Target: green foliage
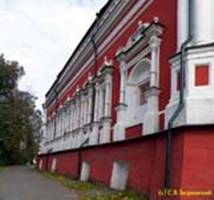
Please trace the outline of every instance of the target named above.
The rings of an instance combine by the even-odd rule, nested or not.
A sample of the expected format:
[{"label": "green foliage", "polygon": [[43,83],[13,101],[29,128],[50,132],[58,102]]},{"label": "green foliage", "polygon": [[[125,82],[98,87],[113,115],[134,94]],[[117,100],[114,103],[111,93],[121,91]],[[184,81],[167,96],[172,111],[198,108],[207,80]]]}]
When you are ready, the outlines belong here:
[{"label": "green foliage", "polygon": [[[10,61],[6,61],[2,54],[0,57],[0,164],[23,164],[33,159],[37,151],[38,145],[35,141],[37,135],[36,133],[41,130],[42,122],[41,117],[35,109],[35,97],[29,93],[18,90],[18,80],[24,75],[24,71],[23,67],[19,66],[18,62]],[[35,127],[35,121],[39,122],[40,126],[38,126],[38,122]]]},{"label": "green foliage", "polygon": [[60,175],[53,173],[45,172],[41,172],[42,175],[47,177],[52,180],[59,182],[65,187],[72,190],[76,191],[79,195],[80,200],[148,200],[148,199],[144,194],[144,196],[138,193],[134,192],[130,190],[126,190],[122,192],[117,192],[113,190],[111,190],[99,184],[94,184],[87,182],[83,182],[71,179],[71,178]]}]

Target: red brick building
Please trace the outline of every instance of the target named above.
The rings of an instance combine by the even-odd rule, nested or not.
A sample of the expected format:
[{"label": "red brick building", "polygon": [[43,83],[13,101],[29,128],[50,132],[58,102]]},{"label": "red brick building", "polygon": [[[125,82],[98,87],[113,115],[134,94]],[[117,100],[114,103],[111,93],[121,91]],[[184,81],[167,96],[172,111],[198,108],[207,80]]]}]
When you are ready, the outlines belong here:
[{"label": "red brick building", "polygon": [[[55,171],[76,176],[80,175],[81,180],[91,180],[105,183],[113,188],[121,190],[128,186],[135,190],[150,194],[151,200],[164,198],[157,194],[162,187],[177,188],[189,191],[208,191],[214,189],[214,81],[214,4],[213,0],[109,0],[97,15],[97,19],[93,23],[47,93],[44,108],[46,112],[46,126],[45,141],[37,160],[39,169]],[[172,198],[177,199],[184,199],[188,197],[180,195]],[[187,198],[192,199],[203,198],[196,196]],[[210,195],[208,199],[214,199]]]}]

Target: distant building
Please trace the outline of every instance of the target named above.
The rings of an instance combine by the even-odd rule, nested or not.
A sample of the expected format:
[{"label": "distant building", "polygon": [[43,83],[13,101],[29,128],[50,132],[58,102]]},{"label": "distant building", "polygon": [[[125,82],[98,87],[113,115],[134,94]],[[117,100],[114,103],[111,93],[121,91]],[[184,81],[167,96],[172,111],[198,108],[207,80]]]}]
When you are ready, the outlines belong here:
[{"label": "distant building", "polygon": [[121,190],[128,186],[138,191],[149,193],[152,200],[158,199],[158,192],[162,187],[181,188],[189,190],[208,190],[214,188],[214,125],[214,14],[214,0],[110,0],[101,10],[97,17],[60,73],[46,96],[45,109],[47,118],[46,127],[46,139],[42,154],[38,156],[38,168],[77,176],[81,166],[81,181],[90,179],[108,184],[113,188]]}]

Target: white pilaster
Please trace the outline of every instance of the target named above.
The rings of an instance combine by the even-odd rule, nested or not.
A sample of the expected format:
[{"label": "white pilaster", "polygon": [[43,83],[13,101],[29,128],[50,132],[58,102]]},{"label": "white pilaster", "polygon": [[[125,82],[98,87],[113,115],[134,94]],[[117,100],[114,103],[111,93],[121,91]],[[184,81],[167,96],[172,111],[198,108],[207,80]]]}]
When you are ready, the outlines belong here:
[{"label": "white pilaster", "polygon": [[104,115],[103,116],[104,112],[103,114],[104,106],[104,101],[103,103],[104,97],[104,91],[102,87],[99,87],[99,118],[98,116],[99,122],[101,120]]},{"label": "white pilaster", "polygon": [[125,104],[125,97],[126,85],[127,75],[126,64],[124,60],[122,60],[120,64],[120,104]]},{"label": "white pilaster", "polygon": [[160,66],[160,47],[161,39],[154,35],[153,35],[150,40],[149,45],[150,43],[151,53],[151,63],[150,80],[150,87],[154,87],[159,88],[159,82]]},{"label": "white pilaster", "polygon": [[85,98],[85,104],[84,108],[85,106],[84,111],[84,125],[87,125],[88,123],[88,111],[89,99],[89,95],[87,91]]},{"label": "white pilaster", "polygon": [[94,145],[98,144],[99,130],[99,121],[98,123],[99,119],[99,83],[96,83],[95,88],[96,92],[95,90],[95,102],[94,117],[92,128],[92,132],[89,139],[89,143],[90,145]]},{"label": "white pilaster", "polygon": [[81,117],[80,119],[81,115],[81,112],[80,107],[81,103],[80,102],[80,98],[79,93],[76,97],[76,128],[79,128],[80,127],[80,123]]},{"label": "white pilaster", "polygon": [[96,92],[95,96],[96,94],[95,99],[95,107],[94,120],[95,122],[99,121],[99,98],[100,100],[99,95],[99,87],[100,89],[99,83],[96,83],[95,88]]},{"label": "white pilaster", "polygon": [[84,123],[84,115],[85,105],[84,107],[85,101],[85,96],[83,92],[81,92],[80,99],[80,127],[83,127]]},{"label": "white pilaster", "polygon": [[69,131],[72,132],[74,127],[74,122],[73,124],[74,120],[74,105],[73,101],[71,101],[70,108],[70,118],[69,122],[70,126],[69,127]]},{"label": "white pilaster", "polygon": [[112,75],[110,74],[106,74],[105,81],[105,105],[104,104],[105,108],[104,110],[105,112],[105,117],[110,117],[111,115],[111,110],[112,94]]},{"label": "white pilaster", "polygon": [[127,107],[125,100],[126,83],[127,79],[127,73],[126,64],[124,60],[123,55],[119,58],[120,64],[120,100],[119,104],[116,109],[117,113],[117,122],[114,127],[113,134],[113,139],[114,141],[123,140],[125,139],[125,124],[124,119],[125,121],[125,115]]},{"label": "white pilaster", "polygon": [[152,87],[148,89],[146,93],[147,103],[147,111],[144,118],[143,125],[143,131],[144,135],[146,135],[158,132],[159,130],[159,97],[160,91],[159,89],[155,87]]},{"label": "white pilaster", "polygon": [[192,0],[192,6],[191,4],[192,10],[192,23],[193,39],[193,43],[194,45],[199,44],[203,44],[210,43],[214,41],[214,34],[213,23],[214,25],[213,16],[213,0]]},{"label": "white pilaster", "polygon": [[102,120],[102,127],[100,135],[100,143],[106,143],[110,142],[111,138],[111,104],[112,98],[111,100],[112,94],[112,66],[106,65],[106,69],[103,70],[104,78],[104,87],[105,92],[104,101],[104,116]]},{"label": "white pilaster", "polygon": [[160,56],[160,45],[161,41],[156,35],[152,35],[150,40],[149,42],[151,50],[151,63],[150,82],[150,87],[147,91],[146,94],[147,102],[146,107],[147,105],[147,111],[144,118],[143,123],[143,131],[144,135],[145,135],[158,132],[159,128],[159,92],[160,94],[159,86],[160,62],[159,64]]},{"label": "white pilaster", "polygon": [[89,97],[88,102],[88,110],[87,123],[90,124],[92,120],[91,119],[93,110],[92,105],[93,101],[92,103],[93,99],[93,86],[91,85],[89,85],[88,92],[88,99]]},{"label": "white pilaster", "polygon": [[77,100],[75,97],[74,102],[74,108],[73,113],[74,111],[73,117],[74,115],[73,120],[73,130],[74,130],[78,127],[77,123],[78,125],[78,109]]},{"label": "white pilaster", "polygon": [[187,39],[188,35],[188,1],[190,0],[177,0],[177,9],[178,7],[177,14],[177,51],[180,51],[181,44]]}]

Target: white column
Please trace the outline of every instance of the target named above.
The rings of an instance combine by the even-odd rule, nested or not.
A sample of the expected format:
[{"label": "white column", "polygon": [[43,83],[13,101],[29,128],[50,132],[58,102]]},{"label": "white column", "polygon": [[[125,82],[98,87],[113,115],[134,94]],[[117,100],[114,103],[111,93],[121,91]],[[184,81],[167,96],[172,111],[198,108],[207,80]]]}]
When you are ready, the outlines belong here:
[{"label": "white column", "polygon": [[100,100],[99,95],[99,83],[96,83],[95,88],[95,101],[94,116],[93,123],[92,132],[89,139],[89,143],[90,145],[94,145],[98,144],[99,127],[99,98]]},{"label": "white column", "polygon": [[63,122],[64,125],[63,130],[63,135],[67,130],[67,106],[65,106],[63,111],[64,115],[63,120],[64,120],[64,124]]},{"label": "white column", "polygon": [[85,96],[84,91],[82,91],[80,92],[79,103],[80,103],[79,108],[79,118],[80,120],[78,132],[77,146],[80,147],[81,143],[82,144],[84,136],[83,128],[84,124],[84,106]]},{"label": "white column", "polygon": [[62,134],[62,124],[63,126],[62,121],[62,110],[60,110],[60,132],[59,136],[63,135]]},{"label": "white column", "polygon": [[154,87],[159,88],[159,75],[160,71],[159,67],[160,63],[160,48],[161,38],[160,40],[156,35],[152,36],[149,43],[150,43],[151,53],[151,63],[150,80],[150,87]]},{"label": "white column", "polygon": [[73,109],[72,122],[72,131],[76,129],[77,115],[77,111],[76,100],[74,100],[73,105]]},{"label": "white column", "polygon": [[88,112],[87,123],[90,124],[91,123],[91,119],[93,110],[92,111],[93,107],[92,109],[93,94],[93,90],[92,86],[89,86],[88,97],[89,98],[88,101]]},{"label": "white column", "polygon": [[85,101],[85,97],[83,93],[81,93],[80,100],[80,127],[83,127],[84,123],[84,115],[85,105],[84,107]]},{"label": "white column", "polygon": [[110,73],[106,72],[105,77],[105,92],[104,109],[104,117],[102,121],[103,128],[102,129],[100,135],[100,143],[106,143],[110,142],[110,138],[111,124],[111,93],[112,77]]},{"label": "white column", "polygon": [[125,61],[121,61],[120,66],[120,104],[125,104],[125,100],[126,84],[127,74],[126,65]]},{"label": "white column", "polygon": [[54,113],[54,119],[53,117],[54,123],[53,121],[54,125],[53,124],[54,127],[53,139],[56,137],[57,133],[57,115],[55,111]]},{"label": "white column", "polygon": [[62,114],[62,135],[64,135],[65,127],[66,116],[66,112],[65,107],[63,107]]},{"label": "white column", "polygon": [[61,109],[60,114],[60,136],[64,135],[63,134],[63,111]]},{"label": "white column", "polygon": [[81,112],[80,107],[80,97],[79,96],[75,97],[77,98],[76,101],[76,128],[80,128],[80,110]]},{"label": "white column", "polygon": [[111,74],[107,74],[105,80],[105,92],[106,90],[105,95],[105,117],[110,117],[111,115],[111,104],[112,98],[111,100],[112,96],[112,78]]},{"label": "white column", "polygon": [[73,108],[73,123],[72,121],[73,125],[73,129],[71,130],[75,130],[77,127],[77,115],[78,117],[77,112],[77,102],[75,98]]},{"label": "white column", "polygon": [[192,23],[193,33],[193,41],[194,45],[197,44],[203,44],[210,43],[214,41],[213,24],[214,24],[213,17],[213,11],[214,13],[213,6],[213,0],[192,0],[192,17],[193,25]]},{"label": "white column", "polygon": [[125,138],[125,118],[127,106],[125,101],[126,89],[127,72],[126,65],[124,58],[123,58],[124,56],[122,54],[122,58],[119,58],[120,64],[120,100],[119,104],[116,108],[117,114],[117,121],[114,127],[113,138],[114,141],[124,140]]},{"label": "white column", "polygon": [[45,130],[46,135],[45,133],[46,138],[46,142],[48,142],[50,139],[50,134],[49,136],[50,132],[49,129],[50,131],[50,122],[48,119],[46,122],[46,127],[45,125],[46,131]]},{"label": "white column", "polygon": [[55,129],[54,138],[57,137],[59,129],[59,116],[58,111],[55,116]]},{"label": "white column", "polygon": [[88,92],[85,97],[84,106],[84,125],[87,125],[88,123]]},{"label": "white column", "polygon": [[95,87],[96,91],[95,104],[94,122],[100,121],[99,120],[99,98],[100,100],[99,95],[100,95],[99,90],[99,85],[97,82]]},{"label": "white column", "polygon": [[74,118],[75,120],[74,115],[74,102],[72,101],[70,105],[70,118],[69,122],[70,126],[70,132],[72,132],[74,128]]},{"label": "white column", "polygon": [[177,0],[177,32],[177,50],[179,53],[181,45],[187,38],[188,36],[188,1],[190,0]]},{"label": "white column", "polygon": [[50,124],[50,129],[49,142],[52,138],[52,129],[53,131],[52,126],[53,126],[52,123],[52,119],[51,117]]},{"label": "white column", "polygon": [[58,121],[58,133],[57,137],[61,135],[61,112],[59,110]]},{"label": "white column", "polygon": [[57,117],[57,131],[56,136],[57,138],[60,134],[60,114],[58,110]]},{"label": "white column", "polygon": [[99,90],[99,110],[98,108],[99,112],[99,120],[102,118],[104,113],[103,112],[104,101],[103,103],[104,97],[103,99],[104,92],[102,87],[100,87]]},{"label": "white column", "polygon": [[68,104],[67,107],[66,111],[67,110],[66,124],[66,132],[69,132],[70,130],[70,122],[69,124],[70,120],[70,104]]},{"label": "white column", "polygon": [[51,121],[49,118],[46,122],[45,129],[46,127],[45,133],[46,141],[50,141],[51,137]]},{"label": "white column", "polygon": [[159,96],[160,92],[159,85],[159,78],[160,68],[159,64],[160,54],[160,45],[161,41],[157,36],[153,35],[150,40],[151,56],[151,67],[150,84],[150,88],[146,91],[147,105],[147,111],[144,118],[143,123],[143,133],[144,135],[148,134],[155,133],[159,130]]},{"label": "white column", "polygon": [[71,120],[72,116],[70,115],[72,115],[71,110],[71,102],[70,100],[68,107],[68,131],[70,134],[71,130]]},{"label": "white column", "polygon": [[59,120],[59,129],[58,136],[61,136],[62,128],[62,115],[60,110],[59,112],[59,118],[58,116]]}]

